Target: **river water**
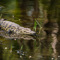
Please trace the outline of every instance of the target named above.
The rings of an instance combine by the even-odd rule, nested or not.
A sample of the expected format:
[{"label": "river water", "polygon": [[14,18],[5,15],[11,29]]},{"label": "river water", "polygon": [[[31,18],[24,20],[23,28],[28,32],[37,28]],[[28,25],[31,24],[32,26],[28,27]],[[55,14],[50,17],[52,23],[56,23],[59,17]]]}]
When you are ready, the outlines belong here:
[{"label": "river water", "polygon": [[[37,30],[40,30],[38,31],[37,32],[37,36],[34,37],[34,41],[33,39],[30,39],[31,37],[29,39],[10,39],[8,38],[8,39],[2,36],[1,35],[2,34],[4,34],[4,35],[4,36],[9,37],[7,36],[9,35],[5,35],[6,34],[7,33],[2,30],[0,30],[0,55],[0,60],[60,60],[60,47],[59,49],[60,44],[58,40],[60,39],[60,37],[58,36],[59,34],[58,32],[59,28],[59,27],[56,21],[53,26],[52,24],[51,26],[51,23],[49,27],[47,26],[48,27],[43,27],[43,21],[45,21],[41,18],[43,18],[42,6],[41,8],[41,12],[40,10],[41,14],[41,17],[38,18],[37,16],[38,20],[38,21],[42,22],[41,27],[42,25],[42,29],[39,28],[39,26],[37,26]],[[37,11],[38,11],[38,7],[36,7],[37,9],[34,8],[34,1],[27,1],[27,2],[25,1],[26,2],[21,1],[21,3],[18,3],[17,1],[17,7],[16,5],[16,1],[14,0],[15,1],[10,1],[11,3],[10,2],[8,6],[7,6],[3,4],[0,5],[0,19],[3,18],[9,21],[11,21],[16,23],[26,28],[31,28],[29,29],[35,30],[33,29],[34,25],[34,19],[36,16],[37,13],[39,15]],[[24,36],[27,37],[29,36]],[[26,3],[28,2],[28,4]],[[26,5],[26,9],[25,7]],[[19,37],[21,37],[20,35]],[[39,20],[40,19],[42,20]]]}]

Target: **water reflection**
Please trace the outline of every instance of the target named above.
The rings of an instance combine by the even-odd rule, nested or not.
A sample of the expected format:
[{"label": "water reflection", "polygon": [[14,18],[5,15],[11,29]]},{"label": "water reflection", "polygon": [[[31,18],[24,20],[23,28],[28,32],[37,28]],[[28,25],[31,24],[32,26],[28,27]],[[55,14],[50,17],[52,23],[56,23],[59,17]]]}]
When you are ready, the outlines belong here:
[{"label": "water reflection", "polygon": [[[34,40],[30,40],[24,39],[26,40],[22,39],[8,39],[1,37],[0,38],[0,60],[60,60],[60,48],[59,50],[60,46],[60,42],[59,44],[60,40],[59,42],[60,37],[59,32],[57,37],[58,28],[58,24],[56,23],[55,22],[53,26],[51,23],[48,23],[45,28],[46,28],[45,33],[46,31],[46,36],[41,30],[40,35],[36,35],[38,36],[34,38],[37,38]],[[21,3],[17,5],[19,5],[18,8],[16,8],[15,12],[12,13],[12,10],[10,14],[10,11],[12,9],[8,10],[9,12],[5,12],[7,11],[5,8],[3,11],[1,6],[0,8],[0,12],[2,15],[0,17],[1,19],[2,17],[7,19],[7,20],[15,22],[19,24],[22,23],[21,25],[25,26],[26,27],[31,27],[31,29],[33,25],[33,21],[37,14],[37,18],[38,16],[38,11],[39,13],[38,9],[35,9],[34,6],[36,4],[32,3],[35,1],[29,1],[31,2],[28,1],[27,5],[25,0],[25,2],[21,1]],[[42,15],[43,15],[43,11],[42,10],[44,8],[41,7],[39,8],[42,8],[41,11],[41,15]],[[7,37],[8,37],[8,35],[4,35]],[[19,0],[18,4],[19,2],[20,2]],[[26,5],[26,9],[25,7]],[[43,16],[40,16],[42,17],[43,17]],[[26,35],[25,37],[27,37]]]},{"label": "water reflection", "polygon": [[0,60],[3,60],[3,51],[2,42],[0,42]]},{"label": "water reflection", "polygon": [[[39,44],[38,43],[37,40],[35,41],[35,40],[23,40],[24,39],[14,40],[12,39],[13,40],[5,39],[6,38],[0,37],[0,40],[2,40],[2,44],[0,44],[1,48],[3,48],[3,50],[2,49],[0,51],[2,51],[2,53],[1,53],[2,55],[0,55],[4,57],[4,59],[9,60],[10,59],[10,60],[17,59],[18,60],[19,59],[25,60],[26,59],[29,60],[29,59],[32,59],[32,60],[40,60],[41,59],[41,60],[47,60],[48,59],[48,60],[53,60],[55,59],[58,58],[58,60],[59,60],[60,57],[59,55],[57,55],[56,43],[57,44],[57,36],[54,34],[51,35],[50,33],[47,37],[39,41]],[[52,44],[51,44],[52,43]],[[3,47],[2,47],[3,46]],[[3,54],[2,53],[3,53]]]}]

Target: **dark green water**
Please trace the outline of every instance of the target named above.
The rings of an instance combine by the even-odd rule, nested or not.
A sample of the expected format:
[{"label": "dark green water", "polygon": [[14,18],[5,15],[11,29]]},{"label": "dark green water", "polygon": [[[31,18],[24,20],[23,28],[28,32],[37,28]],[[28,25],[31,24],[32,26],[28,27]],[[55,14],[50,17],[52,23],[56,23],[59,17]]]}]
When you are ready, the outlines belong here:
[{"label": "dark green water", "polygon": [[[43,33],[43,28],[38,35],[37,33],[37,36],[35,36],[35,40],[30,40],[18,39],[14,40],[16,39],[10,39],[12,40],[4,38],[0,36],[0,60],[60,60],[60,52],[59,45],[60,43],[56,40],[59,39],[60,39],[59,36],[58,36],[54,34],[49,33],[49,34],[46,35],[44,31]],[[22,26],[32,28],[30,29],[35,30],[33,29],[34,21],[33,23],[35,15],[33,15],[34,7],[34,1],[28,1],[24,3],[23,2],[22,0],[21,3],[18,3],[19,1],[16,2],[16,0],[15,0],[8,2],[7,0],[6,4],[1,1],[0,3],[4,3],[0,5],[0,18],[3,18],[8,20],[9,21],[15,22],[16,23]],[[47,27],[46,30],[49,30],[47,31],[51,32],[52,28]],[[28,3],[28,4],[25,3],[29,2]],[[26,8],[23,7],[27,6],[26,7]],[[43,24],[44,23],[40,24],[43,25]],[[38,26],[37,30],[39,28]],[[36,14],[35,11],[34,13]],[[42,12],[41,14],[43,14]]]}]

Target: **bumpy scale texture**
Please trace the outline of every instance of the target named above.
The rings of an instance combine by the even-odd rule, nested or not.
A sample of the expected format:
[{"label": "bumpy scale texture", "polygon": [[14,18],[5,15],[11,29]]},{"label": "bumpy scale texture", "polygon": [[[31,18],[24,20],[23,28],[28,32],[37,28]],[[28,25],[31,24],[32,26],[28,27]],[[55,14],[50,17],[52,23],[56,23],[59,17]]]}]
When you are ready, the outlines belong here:
[{"label": "bumpy scale texture", "polygon": [[33,30],[32,32],[30,28],[26,28],[22,27],[19,25],[15,23],[10,21],[6,21],[1,19],[0,22],[0,27],[4,30],[9,33],[10,32],[12,32],[16,34],[34,34],[35,32]]}]

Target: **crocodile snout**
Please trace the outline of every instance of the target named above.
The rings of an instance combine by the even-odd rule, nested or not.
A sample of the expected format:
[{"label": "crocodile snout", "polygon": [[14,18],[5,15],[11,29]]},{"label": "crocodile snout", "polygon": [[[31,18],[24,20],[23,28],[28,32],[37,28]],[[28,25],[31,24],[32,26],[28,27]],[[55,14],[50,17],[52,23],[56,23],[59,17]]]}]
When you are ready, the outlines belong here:
[{"label": "crocodile snout", "polygon": [[29,35],[33,36],[36,36],[36,32],[35,32]]},{"label": "crocodile snout", "polygon": [[36,33],[33,33],[34,36],[36,36]]}]

